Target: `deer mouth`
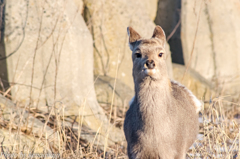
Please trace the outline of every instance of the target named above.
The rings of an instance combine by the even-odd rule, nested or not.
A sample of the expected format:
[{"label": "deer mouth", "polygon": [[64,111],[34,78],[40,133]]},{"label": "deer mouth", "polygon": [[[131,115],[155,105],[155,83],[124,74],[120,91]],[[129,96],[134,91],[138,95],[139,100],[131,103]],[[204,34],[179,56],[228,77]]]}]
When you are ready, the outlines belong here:
[{"label": "deer mouth", "polygon": [[154,76],[152,75],[156,74],[157,70],[154,68],[152,69],[148,69],[146,68],[143,70],[145,74],[149,76]]}]

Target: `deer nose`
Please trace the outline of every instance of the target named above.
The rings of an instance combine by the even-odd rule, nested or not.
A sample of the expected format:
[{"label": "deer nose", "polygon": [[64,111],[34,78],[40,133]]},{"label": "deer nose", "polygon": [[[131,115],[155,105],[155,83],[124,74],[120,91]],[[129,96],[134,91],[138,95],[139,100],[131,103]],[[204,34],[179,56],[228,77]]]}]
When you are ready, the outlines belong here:
[{"label": "deer nose", "polygon": [[147,60],[146,63],[146,67],[147,65],[148,69],[153,69],[155,66],[155,62],[152,60]]}]

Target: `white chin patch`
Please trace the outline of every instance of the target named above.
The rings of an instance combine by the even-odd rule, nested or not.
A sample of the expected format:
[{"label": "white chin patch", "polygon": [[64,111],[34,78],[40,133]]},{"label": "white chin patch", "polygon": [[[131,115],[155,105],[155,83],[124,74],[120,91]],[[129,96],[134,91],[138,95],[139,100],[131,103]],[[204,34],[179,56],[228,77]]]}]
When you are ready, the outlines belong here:
[{"label": "white chin patch", "polygon": [[156,73],[156,69],[145,69],[144,72],[145,74],[151,76],[155,74]]}]

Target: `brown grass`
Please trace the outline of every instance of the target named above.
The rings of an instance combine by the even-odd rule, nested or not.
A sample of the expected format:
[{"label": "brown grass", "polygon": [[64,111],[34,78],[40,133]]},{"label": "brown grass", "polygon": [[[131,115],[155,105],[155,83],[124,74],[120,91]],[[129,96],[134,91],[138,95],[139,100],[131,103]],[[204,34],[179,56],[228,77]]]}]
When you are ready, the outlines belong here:
[{"label": "brown grass", "polygon": [[220,158],[225,159],[236,158],[240,156],[239,147],[239,132],[239,127],[240,119],[239,121],[240,114],[238,105],[224,100],[225,99],[220,97],[219,98],[215,98],[212,102],[205,104],[205,108],[199,116],[200,124],[199,136],[191,150],[188,151],[188,158]]},{"label": "brown grass", "polygon": [[[240,110],[237,104],[226,101],[222,96],[218,98],[214,98],[210,103],[205,103],[205,109],[199,114],[200,126],[199,134],[198,138],[187,154],[187,158],[220,158],[224,159],[237,158],[237,154],[240,154],[239,140],[240,136],[239,133],[240,131],[239,126]],[[46,124],[58,133],[61,140],[59,148],[51,149],[52,153],[59,154],[61,158],[103,158],[105,155],[105,158],[127,158],[126,151],[126,142],[120,143],[107,148],[104,156],[104,149],[81,138],[78,142],[78,136],[79,132],[74,129],[73,124],[76,122],[74,118],[71,122],[72,126],[65,126],[63,127],[58,124],[62,122],[62,118],[60,116],[50,115],[37,110],[31,110],[30,114],[35,115],[42,123]],[[30,154],[35,152],[34,147],[29,147],[29,143],[25,143],[26,145],[21,148],[19,146],[19,140],[14,141],[15,145],[10,145],[6,146],[2,145],[2,141],[0,141],[1,145],[1,153],[13,153],[18,154],[22,152]],[[114,110],[110,116],[110,109],[111,105],[104,105],[103,107],[108,117],[111,117],[111,123],[122,128],[125,113],[127,109],[122,107],[116,107],[118,113],[114,116]],[[40,137],[23,128],[21,124],[13,126],[13,122],[1,120],[0,123],[0,128],[3,129],[8,130],[12,133],[16,132],[20,128],[21,132],[17,134],[20,136],[24,134],[36,139],[39,139]],[[49,147],[49,145],[44,138],[41,138],[41,145],[44,147]],[[85,132],[92,133],[90,129],[83,126],[80,129]],[[23,149],[28,146],[29,150]],[[1,92],[2,95],[5,92]],[[44,135],[47,132],[43,132]],[[1,156],[3,158],[7,158],[2,156]]]}]

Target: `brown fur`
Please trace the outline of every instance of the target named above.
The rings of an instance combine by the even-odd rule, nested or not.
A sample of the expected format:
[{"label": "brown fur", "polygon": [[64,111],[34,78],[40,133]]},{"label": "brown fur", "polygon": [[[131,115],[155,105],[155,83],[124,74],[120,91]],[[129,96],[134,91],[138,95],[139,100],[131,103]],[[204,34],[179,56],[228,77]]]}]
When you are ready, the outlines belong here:
[{"label": "brown fur", "polygon": [[[193,143],[196,138],[198,131],[198,116],[196,112],[196,100],[189,90],[176,82],[169,80],[165,61],[166,57],[164,46],[166,42],[164,32],[161,27],[157,26],[151,39],[142,39],[138,33],[132,29],[128,28],[130,47],[132,51],[133,69],[133,77],[135,85],[135,96],[126,115],[124,126],[124,130],[128,146],[128,155],[130,159],[182,159],[186,157],[186,152]],[[155,63],[155,69],[156,73],[147,74],[144,70],[151,71],[154,69],[148,69],[145,64],[147,60],[153,60]],[[141,58],[137,57],[135,53],[141,53]],[[159,53],[163,53],[162,57],[159,56]]]}]

